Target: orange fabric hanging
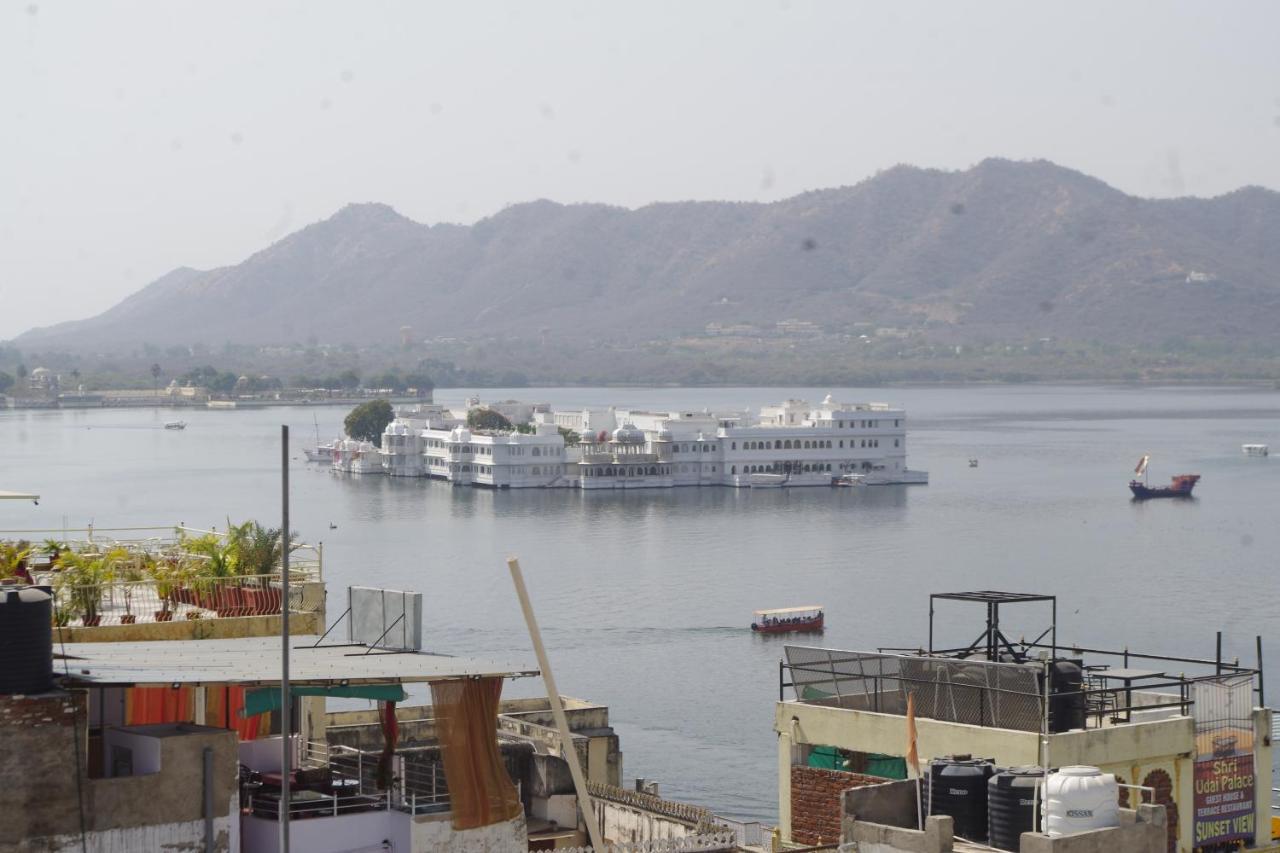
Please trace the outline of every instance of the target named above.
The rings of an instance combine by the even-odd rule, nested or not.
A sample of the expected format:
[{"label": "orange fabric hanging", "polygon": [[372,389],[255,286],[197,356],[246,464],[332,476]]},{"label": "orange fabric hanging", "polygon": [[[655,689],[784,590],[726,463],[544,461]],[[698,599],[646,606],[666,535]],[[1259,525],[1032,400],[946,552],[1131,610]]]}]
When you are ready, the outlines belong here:
[{"label": "orange fabric hanging", "polygon": [[194,689],[187,687],[172,688],[168,687],[140,688],[136,687],[126,689],[125,725],[143,725],[179,722],[194,722]]},{"label": "orange fabric hanging", "polygon": [[522,812],[522,806],[501,758],[496,735],[498,706],[502,687],[502,678],[490,678],[435,682],[431,686],[436,725],[452,807],[452,826],[456,831],[494,824],[515,818]]},{"label": "orange fabric hanging", "polygon": [[242,687],[207,687],[206,722],[210,725],[235,730],[241,742],[257,739],[263,715],[242,716],[241,712],[244,707],[246,690]]}]

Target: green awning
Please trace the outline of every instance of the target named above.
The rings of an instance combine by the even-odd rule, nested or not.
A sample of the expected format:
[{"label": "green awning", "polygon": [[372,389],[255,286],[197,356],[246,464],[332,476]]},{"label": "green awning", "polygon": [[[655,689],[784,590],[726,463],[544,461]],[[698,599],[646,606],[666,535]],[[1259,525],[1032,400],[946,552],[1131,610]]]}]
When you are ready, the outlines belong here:
[{"label": "green awning", "polygon": [[[342,698],[358,698],[382,701],[401,702],[409,698],[400,683],[386,684],[343,686],[305,686],[291,687],[290,693],[293,697],[304,696],[320,696]],[[277,688],[261,688],[247,691],[242,716],[247,717],[279,709],[281,702],[281,690]]]}]

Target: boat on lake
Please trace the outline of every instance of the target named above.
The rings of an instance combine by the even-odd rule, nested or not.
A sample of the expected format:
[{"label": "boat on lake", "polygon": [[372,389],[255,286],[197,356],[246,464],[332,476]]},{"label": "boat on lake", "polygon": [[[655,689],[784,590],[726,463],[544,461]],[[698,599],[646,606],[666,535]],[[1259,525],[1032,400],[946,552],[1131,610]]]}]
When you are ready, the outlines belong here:
[{"label": "boat on lake", "polygon": [[187,424],[183,421],[178,420],[176,421],[169,421],[164,423],[164,428],[167,430],[184,430]]},{"label": "boat on lake", "polygon": [[1251,443],[1242,444],[1242,452],[1247,456],[1265,457],[1269,455],[1269,448],[1267,444]]},{"label": "boat on lake", "polygon": [[1140,500],[1155,498],[1182,498],[1191,497],[1194,487],[1200,478],[1200,474],[1178,474],[1173,476],[1168,487],[1150,487],[1146,477],[1150,456],[1143,455],[1135,469],[1135,474],[1141,476],[1142,480],[1134,479],[1130,481],[1129,486],[1135,499]]},{"label": "boat on lake", "polygon": [[335,447],[338,443],[338,439],[327,443],[321,443],[318,423],[318,419],[313,413],[313,420],[315,424],[315,444],[313,448],[303,448],[303,452],[308,462],[331,464],[333,460]]},{"label": "boat on lake", "polygon": [[823,631],[824,615],[822,606],[808,606],[758,610],[753,613],[752,631],[762,633],[819,632]]},{"label": "boat on lake", "polygon": [[325,463],[332,463],[334,450],[337,441],[333,441],[322,444],[317,444],[315,448],[304,448],[303,452],[308,462]]}]

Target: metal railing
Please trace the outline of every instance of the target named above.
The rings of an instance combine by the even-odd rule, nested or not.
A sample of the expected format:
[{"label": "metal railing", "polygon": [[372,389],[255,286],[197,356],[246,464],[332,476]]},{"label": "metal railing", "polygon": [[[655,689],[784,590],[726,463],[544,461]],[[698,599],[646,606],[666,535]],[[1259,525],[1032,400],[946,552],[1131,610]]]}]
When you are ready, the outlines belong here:
[{"label": "metal railing", "polygon": [[[154,557],[199,556],[181,551],[184,538],[210,535],[225,538],[228,532],[194,527],[181,524],[167,526],[105,527],[25,529],[0,529],[0,539],[25,540],[31,543],[37,556],[42,554],[42,542],[53,541],[79,552],[123,548],[134,553],[145,553]],[[295,542],[290,555],[291,570],[306,573],[314,580],[321,580],[323,573],[323,545]]]},{"label": "metal railing", "polygon": [[323,769],[329,774],[330,785],[342,789],[348,797],[385,798],[387,808],[406,812],[414,815],[444,812],[449,809],[450,801],[447,783],[437,747],[413,747],[397,750],[392,757],[390,786],[384,790],[379,790],[377,776],[380,755],[350,747],[320,742],[308,742],[302,746],[299,765],[304,768]]},{"label": "metal railing", "polygon": [[787,646],[779,671],[779,699],[785,701],[785,687],[794,688],[796,701],[889,714],[905,715],[908,694],[914,694],[915,713],[921,717],[968,724],[1026,731],[1039,731],[1042,727],[1044,708],[1039,666],[921,656],[898,655]]},{"label": "metal railing", "polygon": [[[299,790],[292,792],[287,810],[290,820],[318,817],[335,817],[346,814],[386,810],[392,808],[390,790],[381,796],[354,794],[341,795]],[[281,813],[280,794],[260,791],[248,796],[245,806],[253,816],[279,821]]]},{"label": "metal railing", "polygon": [[[33,579],[53,590],[56,624],[71,626],[96,626],[280,614],[284,603],[278,575],[235,576],[219,578],[199,578],[187,581],[113,581],[92,585],[76,585],[60,583],[56,573],[38,573]],[[290,613],[318,612],[323,606],[323,596],[308,592],[301,584],[311,577],[305,572],[292,572],[288,604]]]},{"label": "metal railing", "polygon": [[[1053,732],[1056,717],[1074,703],[1084,726],[1099,728],[1109,723],[1132,723],[1135,712],[1148,715],[1157,711],[1184,716],[1192,712],[1194,685],[1228,675],[1258,678],[1260,672],[1232,663],[1057,646],[1059,652],[1112,655],[1180,663],[1214,668],[1216,672],[1196,675],[1147,672],[1110,675],[1107,665],[1083,667],[1080,689],[1064,689],[1047,670],[1047,662],[1009,663],[923,654],[888,654],[786,646],[786,659],[779,664],[779,701],[785,701],[785,688],[793,688],[795,701],[897,715],[905,715],[907,694],[914,694],[916,714],[922,718],[1026,731],[1039,731],[1047,719]],[[1032,643],[1024,647],[1049,649]]]}]

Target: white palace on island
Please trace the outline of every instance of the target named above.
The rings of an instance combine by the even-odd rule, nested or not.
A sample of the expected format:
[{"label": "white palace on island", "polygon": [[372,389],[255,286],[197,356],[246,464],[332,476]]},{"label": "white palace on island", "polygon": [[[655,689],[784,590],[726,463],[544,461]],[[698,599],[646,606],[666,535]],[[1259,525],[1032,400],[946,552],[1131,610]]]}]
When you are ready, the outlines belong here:
[{"label": "white palace on island", "polygon": [[343,441],[336,444],[331,464],[337,470],[353,473],[385,473],[392,476],[437,478],[454,484],[504,488],[634,489],[691,486],[769,487],[910,484],[927,484],[927,473],[906,468],[906,413],[885,403],[837,403],[829,396],[816,406],[796,399],[750,412],[643,411],[615,408],[554,411],[547,405],[509,401],[482,406],[472,399],[467,408],[490,408],[524,429],[508,431],[473,430],[466,427],[466,418],[430,401],[402,409],[384,431],[381,450],[366,442]]}]

